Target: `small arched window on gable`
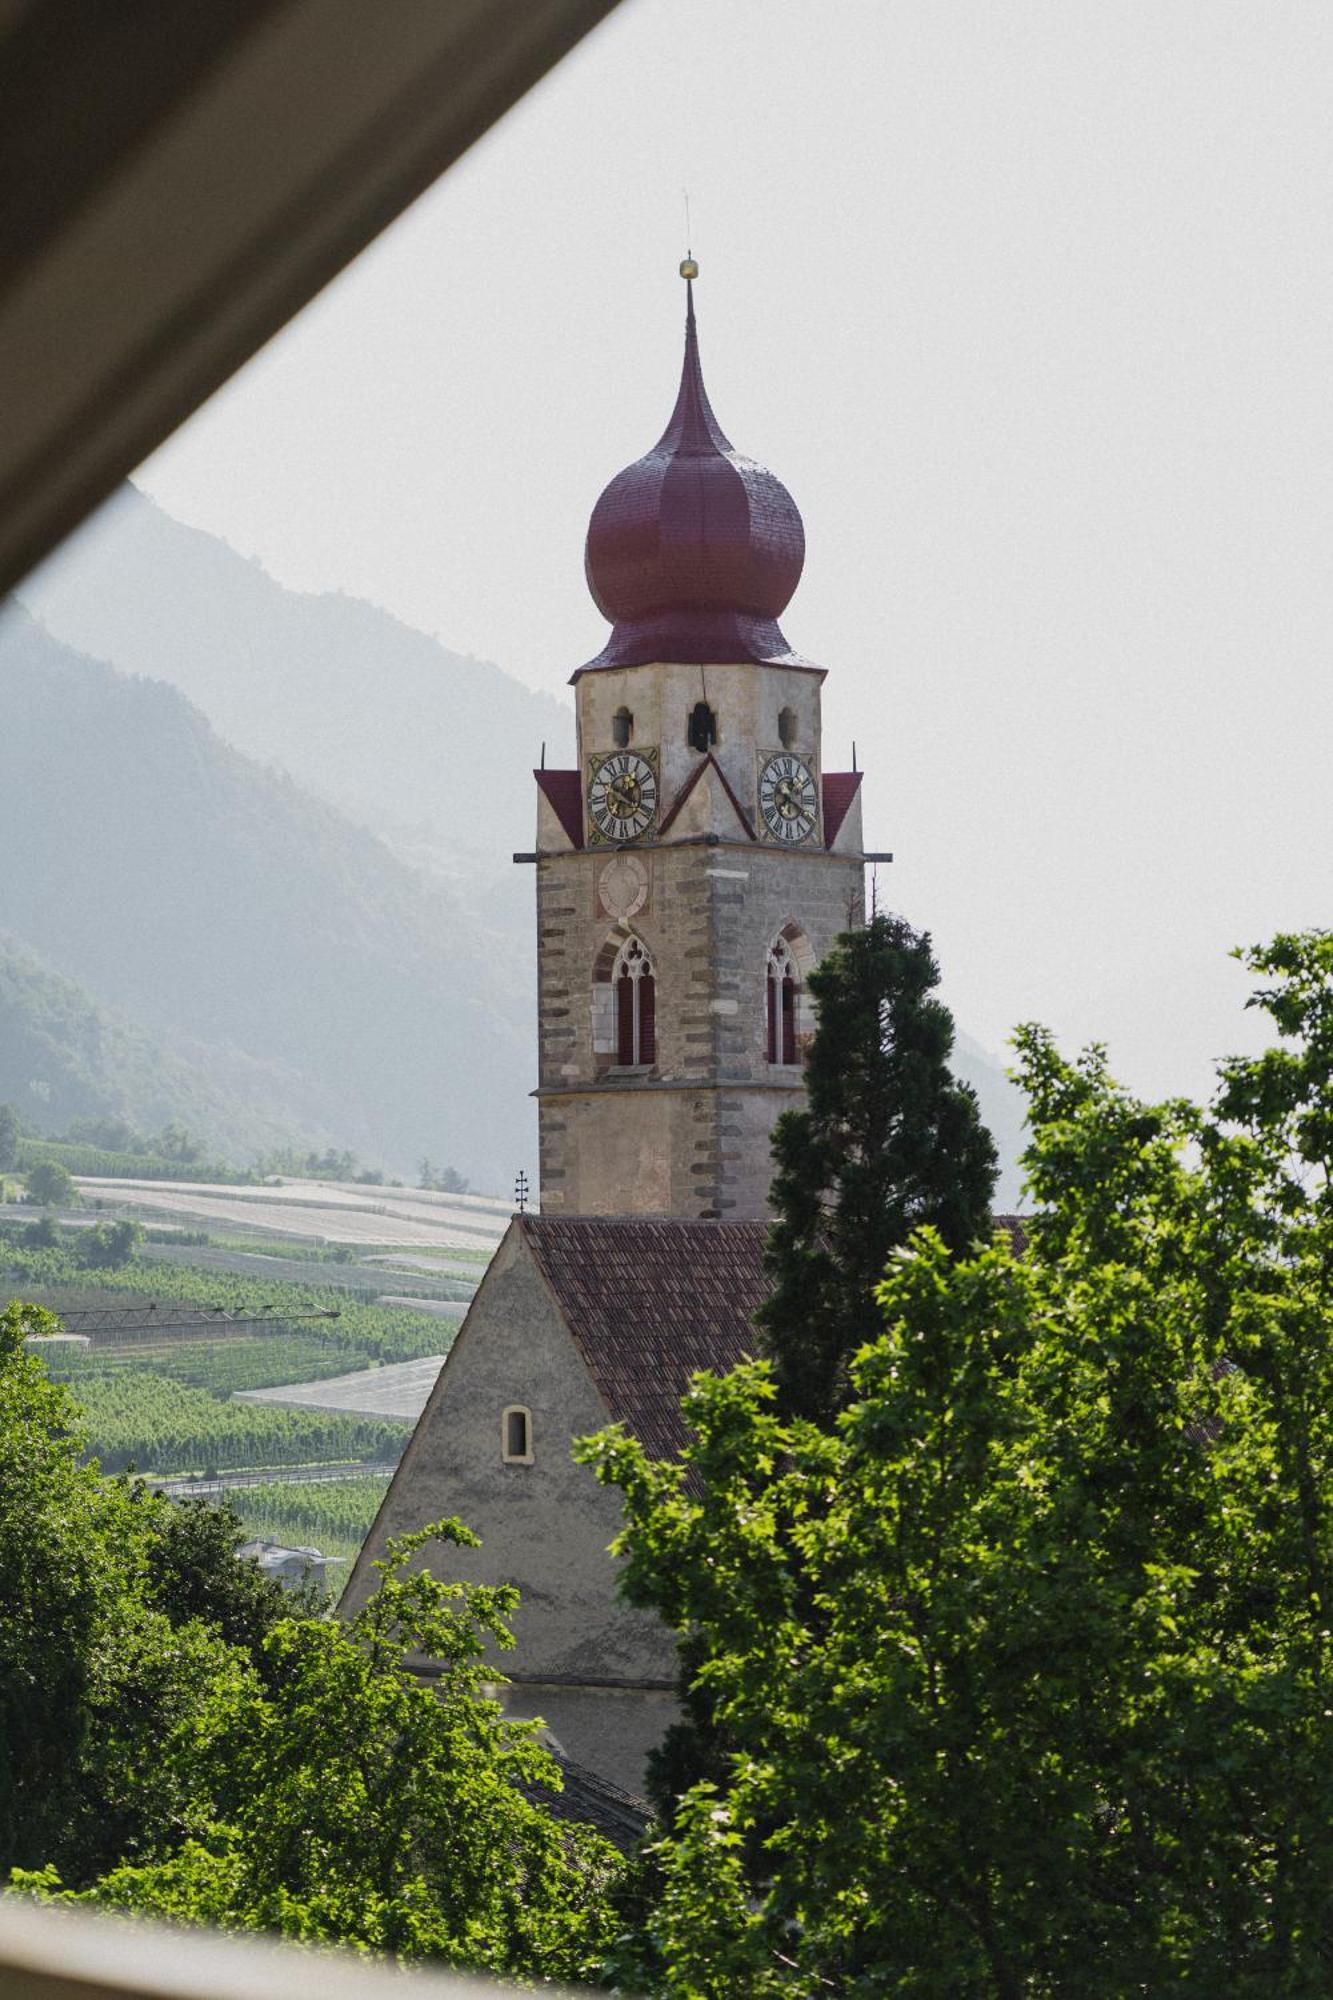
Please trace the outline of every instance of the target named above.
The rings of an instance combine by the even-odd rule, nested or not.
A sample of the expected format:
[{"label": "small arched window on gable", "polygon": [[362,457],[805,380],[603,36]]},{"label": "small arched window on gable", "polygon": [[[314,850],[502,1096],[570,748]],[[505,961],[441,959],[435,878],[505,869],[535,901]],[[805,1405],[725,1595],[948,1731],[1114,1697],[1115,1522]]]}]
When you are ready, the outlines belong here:
[{"label": "small arched window on gable", "polygon": [[508,1406],[501,1413],[502,1460],[508,1464],[530,1464],[534,1463],[532,1415],[526,1406]]},{"label": "small arched window on gable", "polygon": [[633,732],[633,714],[626,706],[622,706],[615,713],[612,720],[613,741],[617,748],[625,748],[631,743]]},{"label": "small arched window on gable", "polygon": [[613,977],[616,1017],[616,1064],[622,1068],[648,1066],[656,1061],[655,1018],[655,981],[651,961],[640,939],[632,936],[623,944],[617,959]]},{"label": "small arched window on gable", "polygon": [[771,945],[768,956],[766,987],[766,1019],[767,1061],[772,1064],[794,1065],[797,1060],[796,1017],[798,982],[796,963],[789,942],[781,936]]}]

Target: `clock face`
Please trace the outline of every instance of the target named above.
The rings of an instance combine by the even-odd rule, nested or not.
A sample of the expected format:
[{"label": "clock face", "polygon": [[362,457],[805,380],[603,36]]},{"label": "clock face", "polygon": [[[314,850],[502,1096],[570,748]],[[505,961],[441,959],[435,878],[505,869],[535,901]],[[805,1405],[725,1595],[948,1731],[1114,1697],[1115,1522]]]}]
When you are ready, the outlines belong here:
[{"label": "clock face", "polygon": [[816,782],[809,766],[798,756],[784,751],[769,758],[762,769],[759,782],[759,802],[765,825],[771,836],[787,844],[805,841],[816,828],[818,809]]},{"label": "clock face", "polygon": [[621,842],[640,838],[654,822],[658,801],[657,773],[652,762],[638,752],[623,750],[594,760],[588,787],[588,806],[594,830],[604,841]]}]

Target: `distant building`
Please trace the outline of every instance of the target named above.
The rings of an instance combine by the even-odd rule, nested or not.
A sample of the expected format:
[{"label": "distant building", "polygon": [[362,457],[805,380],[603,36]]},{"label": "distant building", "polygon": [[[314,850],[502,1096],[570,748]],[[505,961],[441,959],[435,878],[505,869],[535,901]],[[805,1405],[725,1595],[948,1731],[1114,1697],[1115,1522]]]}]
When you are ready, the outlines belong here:
[{"label": "distant building", "polygon": [[777,623],[802,573],[805,537],[795,502],[773,474],[733,450],[712,413],[702,379],[690,282],[681,388],[662,440],[609,484],[592,513],[585,556],[589,589],[614,629],[601,655],[576,671],[577,768],[536,771],[538,886],[540,1217],[516,1216],[478,1292],[348,1583],[344,1608],[364,1603],[386,1538],[456,1514],[482,1535],[481,1551],[447,1556],[451,1573],[516,1582],[523,1592],[506,1701],[516,1713],[543,1715],[569,1757],[631,1791],[674,1709],[674,1641],[657,1620],[619,1604],[607,1548],[620,1524],[619,1500],[569,1460],[571,1439],[618,1420],[663,1454],[679,1443],[679,1398],[693,1370],[732,1367],[753,1345],[752,1316],[761,1299],[772,1124],[804,1095],[803,1062],[813,1024],[806,977],[838,933],[865,921],[860,773],[824,769],[820,704],[824,669],[792,652]]},{"label": "distant building", "polygon": [[241,1545],[238,1551],[239,1556],[254,1560],[265,1573],[293,1589],[310,1582],[321,1586],[325,1583],[328,1564],[333,1559],[327,1558],[317,1548],[291,1547],[265,1540],[254,1540]]}]

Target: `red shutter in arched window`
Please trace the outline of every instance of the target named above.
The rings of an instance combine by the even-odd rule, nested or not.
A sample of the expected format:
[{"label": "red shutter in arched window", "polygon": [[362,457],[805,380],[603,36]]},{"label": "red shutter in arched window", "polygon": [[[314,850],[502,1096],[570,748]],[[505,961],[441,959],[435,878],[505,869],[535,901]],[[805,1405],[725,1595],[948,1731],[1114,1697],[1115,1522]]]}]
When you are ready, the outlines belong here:
[{"label": "red shutter in arched window", "polygon": [[796,988],[793,978],[789,972],[782,981],[782,1002],[781,1011],[782,1033],[782,1063],[791,1065],[796,1062],[795,1009]]},{"label": "red shutter in arched window", "polygon": [[635,982],[626,969],[621,973],[616,985],[617,1011],[617,1063],[621,1066],[630,1066],[635,1062],[634,1039]]},{"label": "red shutter in arched window", "polygon": [[655,981],[652,973],[644,971],[640,976],[638,983],[639,1021],[638,1048],[637,1062],[645,1065],[655,1063]]}]

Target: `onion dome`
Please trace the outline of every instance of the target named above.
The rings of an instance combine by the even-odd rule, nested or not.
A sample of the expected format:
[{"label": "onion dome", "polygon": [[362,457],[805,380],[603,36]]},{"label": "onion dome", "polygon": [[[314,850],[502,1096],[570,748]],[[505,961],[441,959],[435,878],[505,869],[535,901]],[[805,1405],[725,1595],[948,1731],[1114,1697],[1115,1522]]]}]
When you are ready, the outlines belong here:
[{"label": "onion dome", "polygon": [[804,525],[790,493],[770,471],[734,450],[713,414],[702,380],[693,297],[694,264],[681,266],[687,281],[685,352],[680,388],[670,422],[653,450],[615,476],[593,509],[586,542],[585,571],[593,600],[614,628],[603,652],[587,665],[594,669],[662,662],[808,664],[793,655],[777,623],[800,579],[804,557]]}]

